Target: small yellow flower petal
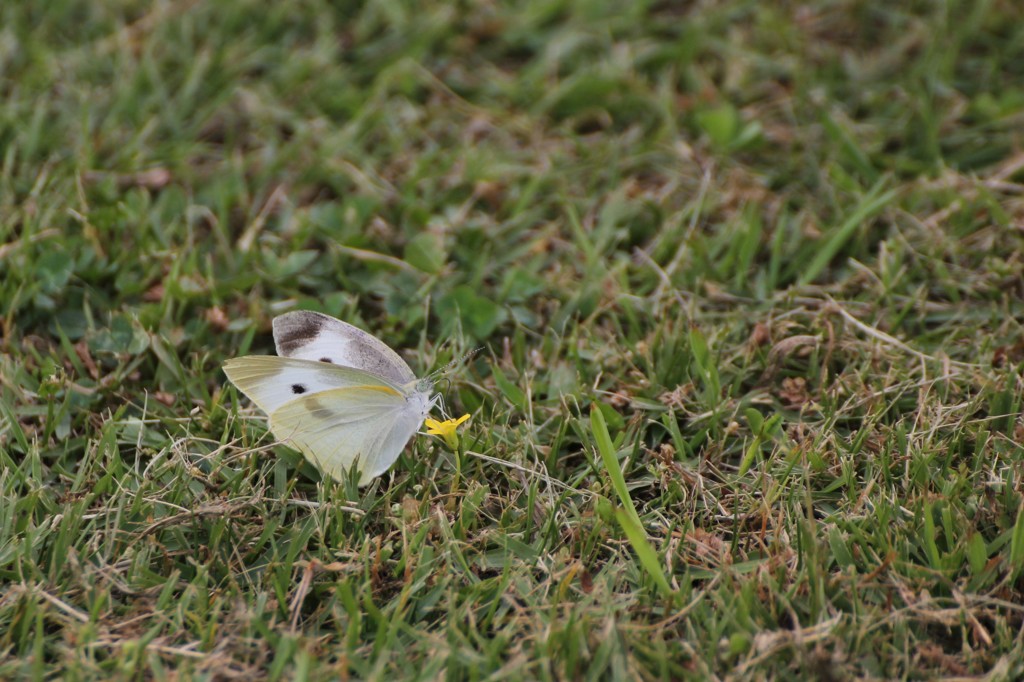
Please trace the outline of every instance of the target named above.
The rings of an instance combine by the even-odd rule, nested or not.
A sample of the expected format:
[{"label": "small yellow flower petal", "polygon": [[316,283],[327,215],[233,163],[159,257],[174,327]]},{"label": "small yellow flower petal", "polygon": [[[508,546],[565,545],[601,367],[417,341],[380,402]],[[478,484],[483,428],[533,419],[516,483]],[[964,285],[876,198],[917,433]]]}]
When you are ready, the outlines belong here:
[{"label": "small yellow flower petal", "polygon": [[425,423],[428,435],[436,435],[441,436],[452,450],[457,450],[458,446],[458,436],[456,432],[456,428],[471,416],[467,414],[457,419],[449,419],[441,422],[431,419],[426,419]]}]

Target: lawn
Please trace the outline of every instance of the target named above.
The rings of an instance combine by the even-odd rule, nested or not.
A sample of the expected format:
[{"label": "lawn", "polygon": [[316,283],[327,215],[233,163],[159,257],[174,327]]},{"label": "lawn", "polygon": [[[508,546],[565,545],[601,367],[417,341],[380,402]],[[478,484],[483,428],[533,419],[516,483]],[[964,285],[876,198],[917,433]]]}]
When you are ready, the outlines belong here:
[{"label": "lawn", "polygon": [[[0,3],[0,679],[776,680],[1024,679],[1024,4],[1011,0],[888,3],[840,0],[825,3],[532,0],[511,3],[135,0]],[[271,319],[297,309],[319,310],[361,327],[400,351],[419,377],[459,359],[437,385],[452,416],[471,415],[454,450],[439,437],[416,435],[392,469],[366,487],[328,478],[268,432],[266,417],[224,378],[226,359],[274,353]]]}]

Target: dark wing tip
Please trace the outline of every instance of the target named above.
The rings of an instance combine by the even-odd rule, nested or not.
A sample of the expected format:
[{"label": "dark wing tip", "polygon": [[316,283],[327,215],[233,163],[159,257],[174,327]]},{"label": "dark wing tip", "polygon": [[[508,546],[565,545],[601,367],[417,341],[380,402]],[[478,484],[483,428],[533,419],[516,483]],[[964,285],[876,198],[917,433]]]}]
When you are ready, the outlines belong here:
[{"label": "dark wing tip", "polygon": [[323,314],[312,311],[295,311],[273,318],[273,334],[278,355],[287,357],[291,355],[298,349],[317,338],[322,328],[329,323],[332,318]]}]

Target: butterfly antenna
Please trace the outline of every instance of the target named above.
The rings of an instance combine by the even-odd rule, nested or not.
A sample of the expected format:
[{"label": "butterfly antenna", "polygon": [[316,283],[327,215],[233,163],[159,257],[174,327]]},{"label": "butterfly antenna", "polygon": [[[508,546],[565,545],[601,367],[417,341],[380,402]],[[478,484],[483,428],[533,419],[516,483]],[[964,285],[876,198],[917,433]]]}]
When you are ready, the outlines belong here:
[{"label": "butterfly antenna", "polygon": [[461,363],[470,358],[483,349],[483,347],[479,347],[468,352],[459,357],[452,360],[442,367],[429,374],[427,378],[431,380],[450,371],[451,368]]}]

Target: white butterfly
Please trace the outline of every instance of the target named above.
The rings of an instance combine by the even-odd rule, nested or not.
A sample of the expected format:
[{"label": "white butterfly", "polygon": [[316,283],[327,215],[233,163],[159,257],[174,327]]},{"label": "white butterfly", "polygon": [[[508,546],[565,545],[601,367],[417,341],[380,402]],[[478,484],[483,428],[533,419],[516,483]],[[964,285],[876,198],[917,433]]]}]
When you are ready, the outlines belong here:
[{"label": "white butterfly", "polygon": [[273,319],[273,333],[278,356],[247,356],[230,360],[223,366],[229,380],[269,416],[270,429],[278,439],[297,448],[324,473],[338,479],[358,461],[361,487],[391,467],[438,400],[429,378],[418,380],[406,363],[389,347],[363,330],[324,314],[308,311],[293,311]]}]

